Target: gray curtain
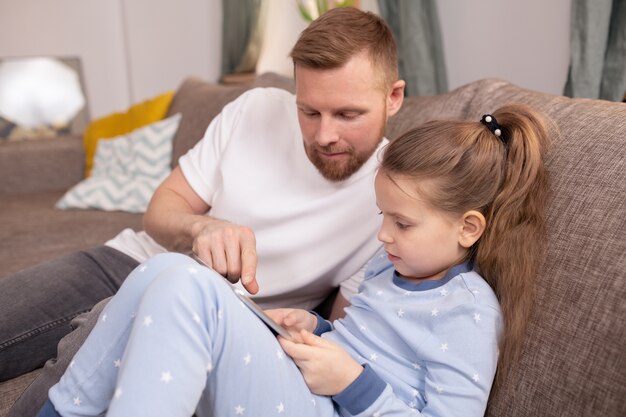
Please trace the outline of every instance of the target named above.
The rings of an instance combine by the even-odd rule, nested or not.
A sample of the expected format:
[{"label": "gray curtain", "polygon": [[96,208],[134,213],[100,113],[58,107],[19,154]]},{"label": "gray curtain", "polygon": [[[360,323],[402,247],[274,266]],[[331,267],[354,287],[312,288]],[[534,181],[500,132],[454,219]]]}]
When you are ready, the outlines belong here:
[{"label": "gray curtain", "polygon": [[377,0],[381,15],[392,29],[398,46],[400,78],[407,82],[406,95],[432,95],[446,92],[448,88],[442,40],[438,14],[436,0]]},{"label": "gray curtain", "polygon": [[614,101],[622,101],[626,92],[626,0],[572,0],[571,21],[571,56],[567,82],[564,91],[564,95],[572,97],[598,98]]},{"label": "gray curtain", "polygon": [[223,9],[222,48],[222,75],[244,72],[253,72],[259,55],[265,19],[265,12],[267,8],[264,0],[222,0]]}]

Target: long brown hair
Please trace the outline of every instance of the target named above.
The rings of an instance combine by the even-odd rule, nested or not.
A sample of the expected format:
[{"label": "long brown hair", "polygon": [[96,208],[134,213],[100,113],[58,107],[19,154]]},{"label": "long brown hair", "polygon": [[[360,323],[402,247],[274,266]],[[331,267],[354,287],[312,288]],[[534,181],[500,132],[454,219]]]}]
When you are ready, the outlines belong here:
[{"label": "long brown hair", "polygon": [[339,68],[346,64],[351,58],[360,53],[367,52],[376,73],[380,75],[381,86],[386,93],[398,78],[397,48],[392,32],[383,19],[373,13],[362,11],[353,7],[343,7],[329,10],[311,23],[301,34],[290,54],[294,64],[315,69],[334,69]]},{"label": "long brown hair", "polygon": [[534,282],[542,257],[545,228],[545,206],[549,187],[544,162],[545,152],[550,142],[546,119],[526,105],[516,104],[502,107],[492,114],[501,128],[501,136],[497,136],[482,122],[450,121],[433,121],[411,130],[389,144],[385,150],[380,169],[389,175],[419,180],[427,179],[436,186],[419,189],[422,196],[434,207],[453,214],[461,214],[469,210],[479,210],[485,217],[487,225],[484,233],[469,251],[475,266],[494,290],[500,302],[504,321],[503,337],[501,341],[496,387],[515,369],[534,298]]}]

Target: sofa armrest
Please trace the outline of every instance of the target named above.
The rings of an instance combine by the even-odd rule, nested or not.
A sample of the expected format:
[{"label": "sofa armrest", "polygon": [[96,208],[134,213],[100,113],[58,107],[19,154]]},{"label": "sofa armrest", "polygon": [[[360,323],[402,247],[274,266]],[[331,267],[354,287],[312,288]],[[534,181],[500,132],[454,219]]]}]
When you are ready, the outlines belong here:
[{"label": "sofa armrest", "polygon": [[82,137],[78,135],[68,135],[51,138],[34,139],[12,142],[0,143],[0,195],[12,193],[26,193],[46,191],[62,191],[74,185],[84,177],[84,166],[85,156],[82,144]]}]

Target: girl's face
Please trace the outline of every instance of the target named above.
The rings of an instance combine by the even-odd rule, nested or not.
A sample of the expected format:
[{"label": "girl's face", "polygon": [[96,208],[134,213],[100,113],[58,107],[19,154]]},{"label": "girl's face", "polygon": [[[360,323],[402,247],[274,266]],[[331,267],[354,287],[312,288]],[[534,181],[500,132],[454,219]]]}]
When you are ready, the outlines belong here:
[{"label": "girl's face", "polygon": [[463,230],[463,216],[454,217],[450,214],[434,208],[425,202],[419,194],[416,185],[422,189],[430,184],[417,184],[415,180],[396,177],[391,180],[387,174],[379,171],[375,180],[375,188],[378,206],[383,216],[382,224],[378,236],[397,272],[404,277],[422,280],[432,280],[442,278],[451,267],[459,263],[468,252],[460,243],[460,237]]}]

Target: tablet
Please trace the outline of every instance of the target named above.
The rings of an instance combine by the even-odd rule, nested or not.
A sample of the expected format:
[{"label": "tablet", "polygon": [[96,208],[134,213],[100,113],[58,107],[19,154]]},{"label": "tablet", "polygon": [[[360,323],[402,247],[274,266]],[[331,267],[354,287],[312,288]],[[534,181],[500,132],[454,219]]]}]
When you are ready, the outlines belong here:
[{"label": "tablet", "polygon": [[[269,327],[272,332],[288,340],[293,340],[286,329],[281,326],[265,313],[262,308],[246,295],[244,291],[234,285],[225,277],[220,274],[219,275],[225,280],[238,298],[258,317]],[[197,262],[203,266],[212,269],[193,252],[189,255]]]}]

